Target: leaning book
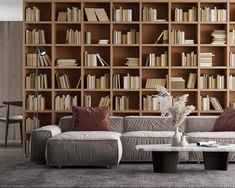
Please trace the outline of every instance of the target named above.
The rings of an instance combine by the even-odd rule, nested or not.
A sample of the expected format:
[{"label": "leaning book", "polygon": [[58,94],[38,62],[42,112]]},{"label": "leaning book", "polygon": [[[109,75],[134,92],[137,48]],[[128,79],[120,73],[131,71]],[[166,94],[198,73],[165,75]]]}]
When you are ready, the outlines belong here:
[{"label": "leaning book", "polygon": [[213,141],[210,141],[206,142],[199,142],[198,141],[197,146],[203,147],[218,148],[231,147],[232,145],[231,144],[223,143],[218,143]]}]

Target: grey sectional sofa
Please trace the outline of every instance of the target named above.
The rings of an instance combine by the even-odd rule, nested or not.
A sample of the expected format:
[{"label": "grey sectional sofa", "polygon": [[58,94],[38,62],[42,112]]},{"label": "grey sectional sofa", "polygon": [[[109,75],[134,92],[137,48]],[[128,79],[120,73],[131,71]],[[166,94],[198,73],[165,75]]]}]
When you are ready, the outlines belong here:
[{"label": "grey sectional sofa", "polygon": [[[158,116],[140,116],[110,117],[110,123],[112,131],[82,131],[78,132],[72,131],[72,116],[68,116],[61,118],[59,125],[51,125],[42,127],[33,131],[31,139],[31,161],[40,162],[46,161],[48,166],[68,166],[73,165],[88,166],[114,166],[118,165],[120,161],[150,161],[152,156],[150,152],[142,152],[136,150],[135,146],[139,144],[161,144],[170,143],[174,132],[171,120]],[[190,116],[182,124],[181,128],[188,136],[189,143],[194,143],[200,141],[214,140],[220,142],[231,143],[235,143],[235,132],[212,132],[214,124],[218,116]],[[181,153],[180,160],[183,161],[198,161],[202,160],[202,153]],[[235,154],[231,153],[229,157],[229,161],[235,161]]]}]

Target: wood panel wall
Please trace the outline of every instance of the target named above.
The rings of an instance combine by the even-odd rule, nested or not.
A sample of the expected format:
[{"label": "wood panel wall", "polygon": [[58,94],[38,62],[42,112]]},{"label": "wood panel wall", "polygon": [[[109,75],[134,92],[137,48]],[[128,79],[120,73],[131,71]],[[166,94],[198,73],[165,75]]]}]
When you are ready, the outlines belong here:
[{"label": "wood panel wall", "polygon": [[[3,100],[22,100],[22,68],[23,64],[22,59],[23,33],[22,35],[23,29],[23,22],[0,22],[0,105]],[[19,141],[20,136],[19,131],[19,126],[11,125],[9,131],[9,141]],[[5,136],[5,128],[4,124],[0,123],[0,142],[4,140]],[[11,110],[11,114],[21,114],[23,109],[13,107]],[[4,109],[0,109],[0,116],[4,116],[6,113],[6,108]]]}]

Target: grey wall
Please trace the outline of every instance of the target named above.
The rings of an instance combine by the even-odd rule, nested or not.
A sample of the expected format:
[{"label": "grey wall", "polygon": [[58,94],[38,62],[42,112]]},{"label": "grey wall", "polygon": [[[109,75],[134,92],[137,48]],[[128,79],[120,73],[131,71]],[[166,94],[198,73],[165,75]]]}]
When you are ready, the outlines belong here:
[{"label": "grey wall", "polygon": [[0,21],[23,21],[23,0],[0,0]]},{"label": "grey wall", "polygon": [[[3,100],[22,100],[22,55],[23,36],[22,32],[23,22],[0,22],[0,105]],[[9,139],[12,140],[19,140],[19,127],[12,125],[10,126]],[[0,140],[4,140],[5,132],[5,126],[0,122]],[[12,114],[22,113],[22,109],[16,108],[10,110]],[[7,109],[0,109],[0,116],[5,115]]]}]

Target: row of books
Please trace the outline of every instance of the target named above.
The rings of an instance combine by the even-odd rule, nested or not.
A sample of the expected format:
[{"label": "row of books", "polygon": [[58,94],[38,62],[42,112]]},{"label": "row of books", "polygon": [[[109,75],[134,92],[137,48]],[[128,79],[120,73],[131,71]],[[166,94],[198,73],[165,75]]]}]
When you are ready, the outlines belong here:
[{"label": "row of books", "polygon": [[148,95],[145,97],[143,97],[143,110],[150,110],[148,111],[153,110],[160,110],[160,102],[159,98],[154,95]]},{"label": "row of books", "polygon": [[228,89],[235,89],[235,76],[233,75],[229,75],[228,80]]},{"label": "row of books", "polygon": [[101,97],[100,101],[98,106],[101,107],[105,107],[110,106],[111,101],[109,96],[105,96],[107,97]]},{"label": "row of books", "polygon": [[63,74],[61,75],[58,73],[55,74],[57,86],[58,89],[70,89],[71,87],[71,83],[68,75],[67,74]]},{"label": "row of books", "polygon": [[30,7],[26,8],[25,17],[26,22],[36,22],[40,21],[40,11],[37,7],[33,6],[32,8]]},{"label": "row of books", "polygon": [[87,89],[106,89],[110,88],[110,78],[109,74],[105,74],[102,76],[99,77],[101,78],[98,78],[94,75],[87,75],[86,80],[87,84],[86,82]]},{"label": "row of books", "polygon": [[208,67],[212,66],[213,57],[216,56],[214,54],[209,52],[210,53],[200,53],[199,62],[200,62],[200,66],[204,66],[203,67],[205,66]]},{"label": "row of books", "polygon": [[223,109],[220,103],[216,97],[211,97],[208,95],[204,97],[202,95],[201,98],[201,110],[211,110],[211,108],[212,106],[214,110],[223,110]]},{"label": "row of books", "polygon": [[87,107],[92,107],[92,103],[91,98],[92,100],[91,95],[84,95],[84,106]]},{"label": "row of books", "polygon": [[35,29],[31,30],[27,29],[26,32],[26,44],[46,44],[45,31],[40,29],[39,30]]},{"label": "row of books", "polygon": [[170,37],[169,37],[170,39],[170,43],[173,44],[194,44],[194,40],[192,39],[185,39],[185,33],[184,31],[176,30],[172,29],[170,32]]},{"label": "row of books", "polygon": [[117,8],[114,8],[113,15],[113,17],[114,21],[119,22],[131,22],[133,20],[132,15],[132,9],[125,9],[121,7]]},{"label": "row of books", "polygon": [[159,19],[157,15],[158,11],[156,8],[148,7],[144,7],[142,13],[142,20],[145,22],[153,22],[162,21],[166,21],[166,19]]},{"label": "row of books", "polygon": [[78,97],[77,95],[73,96],[69,95],[59,95],[55,97],[55,110],[62,111],[70,111],[72,110],[72,106],[77,106],[78,104]]},{"label": "row of books", "polygon": [[68,6],[67,11],[60,11],[58,14],[57,21],[64,22],[74,22],[81,21],[81,9],[77,8],[79,7],[75,7],[69,8]]},{"label": "row of books", "polygon": [[170,80],[171,84],[171,88],[174,89],[185,89],[185,79],[182,77],[171,77]]},{"label": "row of books", "polygon": [[140,59],[138,58],[131,57],[127,57],[126,60],[127,60],[125,64],[126,65],[129,67],[138,67],[140,64]]},{"label": "row of books", "polygon": [[206,22],[226,22],[227,18],[227,13],[226,9],[219,9],[216,7],[213,8],[207,7],[201,9],[201,21]]},{"label": "row of books", "polygon": [[47,74],[40,74],[36,76],[36,74],[35,73],[31,73],[28,75],[26,75],[26,80],[25,84],[26,82],[25,87],[27,89],[35,89],[37,85],[38,90],[39,89],[47,89],[48,87],[48,81]]},{"label": "row of books", "polygon": [[31,118],[32,117],[27,117],[25,120],[25,131],[26,133],[30,133],[33,132],[31,131],[40,127],[40,121],[39,119],[35,117]]},{"label": "row of books", "polygon": [[229,42],[228,40],[229,44],[233,45],[231,44],[235,44],[235,31],[233,28],[229,33]]},{"label": "row of books", "polygon": [[123,89],[139,89],[140,82],[139,77],[140,76],[132,76],[129,74],[126,75],[128,76],[123,76]]},{"label": "row of books", "polygon": [[78,60],[76,59],[57,59],[56,62],[56,66],[59,67],[73,67],[78,66]]},{"label": "row of books", "polygon": [[37,95],[39,96],[29,94],[26,99],[26,108],[27,110],[31,110],[38,111],[36,110],[42,111],[40,110],[45,110],[45,103],[46,105],[45,97],[41,95]]},{"label": "row of books", "polygon": [[81,44],[81,32],[77,30],[69,29],[70,30],[66,30],[66,44]]},{"label": "row of books", "polygon": [[168,66],[168,53],[166,52],[162,53],[164,54],[160,54],[160,56],[158,56],[154,53],[150,53],[147,58],[146,61],[145,66],[156,67],[163,67]]},{"label": "row of books", "polygon": [[225,76],[218,75],[214,76],[215,75],[202,74],[204,75],[200,76],[200,89],[224,89],[225,87]]},{"label": "row of books", "polygon": [[184,54],[186,53],[184,52],[182,52],[181,55],[181,66],[186,67],[192,67],[197,66],[197,53],[196,55],[194,51],[193,51],[189,53]]},{"label": "row of books", "polygon": [[167,83],[167,79],[165,78],[150,78],[146,80],[145,88],[148,89],[159,89],[161,87],[166,87]]},{"label": "row of books", "polygon": [[129,110],[130,107],[128,106],[130,105],[129,98],[128,96],[115,96],[115,110],[120,111],[125,110]]},{"label": "row of books", "polygon": [[96,22],[97,21],[109,21],[108,15],[107,14],[104,8],[85,8],[85,12],[87,20],[88,21]]},{"label": "row of books", "polygon": [[215,30],[211,33],[212,37],[212,42],[211,44],[219,45],[222,44],[226,44],[227,37],[226,36],[226,31],[224,30]]},{"label": "row of books", "polygon": [[123,34],[123,31],[114,30],[113,33],[113,44],[138,44],[139,42],[139,32],[134,29],[132,29],[125,34]]},{"label": "row of books", "polygon": [[94,54],[90,54],[86,51],[85,50],[85,55],[84,60],[85,66],[91,67],[98,66],[98,60],[102,67],[103,66],[109,66],[107,62],[101,57],[99,53]]},{"label": "row of books", "polygon": [[51,66],[51,60],[48,55],[49,54],[47,54],[43,56],[39,55],[35,53],[27,53],[26,56],[26,66],[31,67],[46,67]]},{"label": "row of books", "polygon": [[231,67],[235,67],[235,54],[231,52],[229,54],[229,66]]},{"label": "row of books", "polygon": [[197,73],[190,73],[189,76],[187,84],[187,88],[190,89],[194,89],[196,85],[197,77]]},{"label": "row of books", "polygon": [[174,13],[175,17],[174,15],[175,20],[173,21],[180,22],[187,22],[185,21],[193,22],[197,20],[197,12],[196,7],[191,7],[193,8],[186,10],[188,11],[185,11],[181,8],[175,8]]}]

